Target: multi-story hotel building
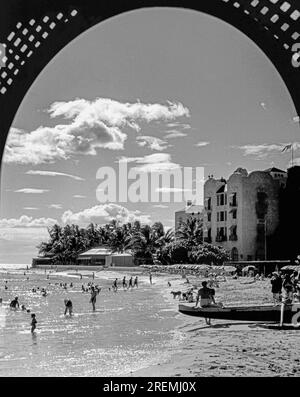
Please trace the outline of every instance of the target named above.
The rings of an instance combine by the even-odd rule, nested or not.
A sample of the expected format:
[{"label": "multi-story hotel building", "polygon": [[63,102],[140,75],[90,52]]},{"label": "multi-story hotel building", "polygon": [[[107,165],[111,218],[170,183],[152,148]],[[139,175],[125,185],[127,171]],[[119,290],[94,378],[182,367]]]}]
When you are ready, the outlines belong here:
[{"label": "multi-story hotel building", "polygon": [[287,176],[287,172],[274,168],[263,171],[254,171],[249,174],[246,169],[238,168],[227,180],[210,177],[206,181],[204,185],[204,241],[214,244],[222,246],[230,252],[231,260],[235,261],[240,260],[244,261],[273,259],[268,251],[268,237],[272,236],[279,224],[279,197],[281,189],[285,186]]}]

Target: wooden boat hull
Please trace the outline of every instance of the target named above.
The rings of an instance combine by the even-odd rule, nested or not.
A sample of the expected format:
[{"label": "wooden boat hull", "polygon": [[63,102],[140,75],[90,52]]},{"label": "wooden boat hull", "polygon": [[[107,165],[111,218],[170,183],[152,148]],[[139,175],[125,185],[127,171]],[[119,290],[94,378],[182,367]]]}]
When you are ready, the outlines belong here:
[{"label": "wooden boat hull", "polygon": [[[226,307],[222,308],[218,307],[194,308],[194,305],[187,305],[179,304],[179,312],[186,315],[198,317],[214,319],[247,321],[268,322],[280,322],[281,314],[281,304],[275,306],[269,305],[246,306]],[[290,305],[285,305],[284,312],[283,322],[289,324],[295,321],[295,316],[300,317],[300,304],[288,304]]]}]

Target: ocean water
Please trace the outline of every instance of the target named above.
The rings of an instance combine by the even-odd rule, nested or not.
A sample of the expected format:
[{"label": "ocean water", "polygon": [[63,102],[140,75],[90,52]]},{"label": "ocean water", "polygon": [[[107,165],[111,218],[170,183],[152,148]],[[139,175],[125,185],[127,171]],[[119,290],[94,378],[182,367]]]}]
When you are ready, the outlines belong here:
[{"label": "ocean water", "polygon": [[[152,287],[147,276],[139,275],[139,288],[124,291],[121,287],[116,294],[109,290],[115,277],[121,281],[123,276],[130,277],[128,273],[97,272],[94,282],[103,288],[97,297],[96,312],[92,311],[89,293],[82,293],[81,286],[92,280],[90,272],[82,272],[84,276],[82,280],[76,275],[65,272],[51,273],[48,280],[44,271],[32,269],[25,271],[16,266],[6,266],[0,270],[0,297],[4,300],[0,306],[0,376],[129,376],[131,372],[165,361],[175,349],[183,343],[184,337],[177,328],[183,321],[182,316],[176,312],[177,306],[163,292],[167,283],[165,276],[155,277]],[[17,295],[21,304],[30,309],[30,313],[9,309],[9,303]],[[73,302],[74,317],[64,316],[64,301],[68,296]],[[33,336],[30,332],[31,312],[36,314],[37,324],[37,331]],[[31,291],[33,287],[46,288],[49,294],[44,298],[39,291],[35,293]],[[73,283],[73,288],[64,289],[57,284],[61,282]],[[7,279],[8,289],[3,288]]]}]

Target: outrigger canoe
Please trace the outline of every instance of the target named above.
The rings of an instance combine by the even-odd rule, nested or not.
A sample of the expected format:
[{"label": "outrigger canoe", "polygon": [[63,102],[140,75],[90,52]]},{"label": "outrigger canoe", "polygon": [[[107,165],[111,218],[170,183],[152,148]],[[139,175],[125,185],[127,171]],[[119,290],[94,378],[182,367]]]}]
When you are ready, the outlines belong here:
[{"label": "outrigger canoe", "polygon": [[[189,305],[179,304],[179,312],[186,315],[213,319],[232,320],[266,322],[279,322],[281,318],[281,310],[282,304],[274,305],[238,306],[223,307],[213,306],[202,308],[195,308],[194,305]],[[284,307],[283,322],[290,324],[300,320],[300,303],[296,303],[294,304],[286,304]]]}]

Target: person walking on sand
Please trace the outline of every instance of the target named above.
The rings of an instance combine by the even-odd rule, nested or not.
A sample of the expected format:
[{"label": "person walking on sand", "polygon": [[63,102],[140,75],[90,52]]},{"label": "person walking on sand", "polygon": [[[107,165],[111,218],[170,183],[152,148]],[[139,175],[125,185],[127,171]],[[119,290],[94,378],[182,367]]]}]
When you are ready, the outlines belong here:
[{"label": "person walking on sand", "polygon": [[271,291],[273,295],[274,305],[278,304],[281,300],[282,288],[282,280],[279,276],[277,272],[273,272],[272,274],[273,274],[271,279],[270,281],[272,286]]},{"label": "person walking on sand", "polygon": [[294,287],[289,274],[286,274],[282,284],[282,286],[285,292],[285,295],[284,302],[288,304],[293,302],[293,297]]},{"label": "person walking on sand", "polygon": [[150,283],[152,286],[152,274],[150,271],[149,278]]},{"label": "person walking on sand", "polygon": [[122,281],[123,290],[124,289],[128,288],[127,287],[126,277],[125,275]]},{"label": "person walking on sand", "polygon": [[72,301],[70,299],[66,299],[64,300],[65,306],[65,310],[64,315],[68,314],[66,313],[69,312],[69,315],[72,316],[73,306]]},{"label": "person walking on sand", "polygon": [[94,287],[92,285],[91,290],[91,294],[90,303],[92,303],[93,311],[97,310],[96,309],[95,307],[97,294],[98,294]]},{"label": "person walking on sand", "polygon": [[134,282],[134,286],[133,284],[134,288],[136,286],[138,289],[138,276],[136,276]]},{"label": "person walking on sand", "polygon": [[36,328],[37,320],[36,321],[36,316],[33,312],[31,315],[32,320],[31,321],[31,333],[35,333],[34,332]]}]

